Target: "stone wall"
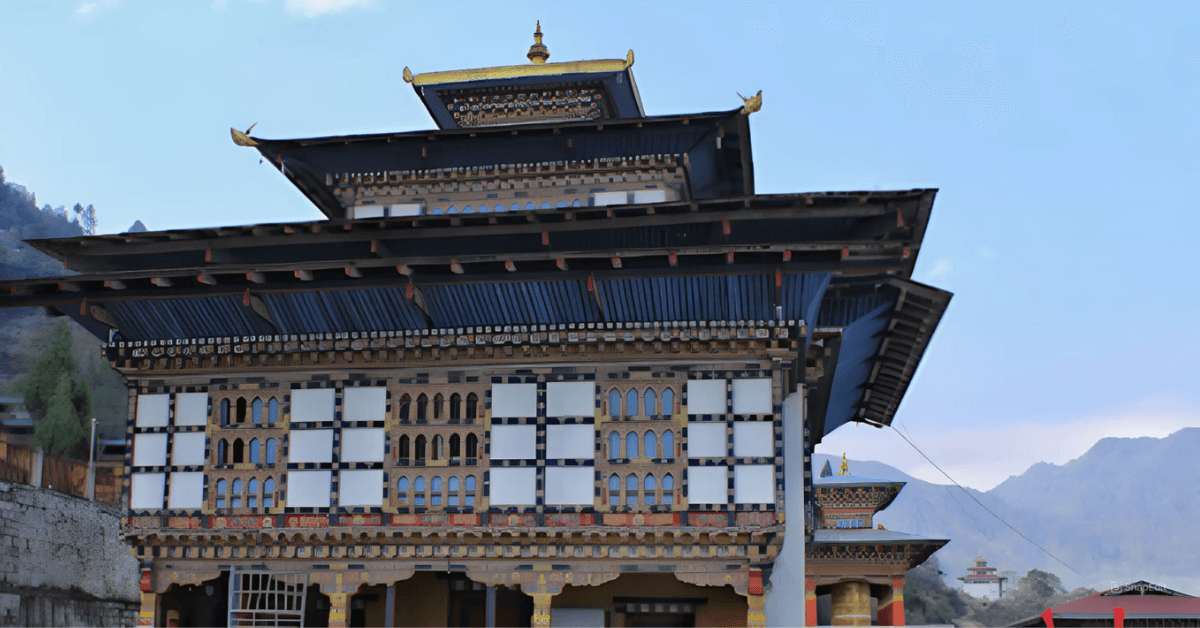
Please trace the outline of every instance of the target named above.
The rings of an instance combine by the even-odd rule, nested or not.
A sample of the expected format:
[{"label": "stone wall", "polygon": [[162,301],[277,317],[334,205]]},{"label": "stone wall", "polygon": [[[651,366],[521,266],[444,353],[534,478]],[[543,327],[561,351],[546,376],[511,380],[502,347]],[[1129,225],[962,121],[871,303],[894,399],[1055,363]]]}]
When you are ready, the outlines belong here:
[{"label": "stone wall", "polygon": [[140,573],[138,563],[120,537],[120,512],[113,507],[45,489],[38,489],[25,485],[0,482],[0,625],[83,626],[137,625]]}]

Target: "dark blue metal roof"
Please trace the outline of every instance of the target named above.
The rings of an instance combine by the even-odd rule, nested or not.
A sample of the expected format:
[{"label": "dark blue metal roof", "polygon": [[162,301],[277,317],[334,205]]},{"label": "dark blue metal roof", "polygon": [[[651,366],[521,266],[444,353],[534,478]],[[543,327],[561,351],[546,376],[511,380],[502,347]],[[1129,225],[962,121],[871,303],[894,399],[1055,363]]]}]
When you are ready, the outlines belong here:
[{"label": "dark blue metal roof", "polygon": [[[873,360],[883,340],[883,333],[889,321],[894,302],[886,301],[856,318],[839,326],[843,327],[840,351],[830,391],[830,397],[825,417],[824,434],[828,434],[850,420],[856,413],[872,368]],[[847,305],[840,315],[856,307]]]},{"label": "dark blue metal roof", "polygon": [[254,334],[264,335],[277,333],[269,323],[257,315],[236,296],[219,296],[185,299],[163,299],[123,302],[114,301],[108,305],[109,310],[119,323],[122,335],[127,339],[172,339]]}]

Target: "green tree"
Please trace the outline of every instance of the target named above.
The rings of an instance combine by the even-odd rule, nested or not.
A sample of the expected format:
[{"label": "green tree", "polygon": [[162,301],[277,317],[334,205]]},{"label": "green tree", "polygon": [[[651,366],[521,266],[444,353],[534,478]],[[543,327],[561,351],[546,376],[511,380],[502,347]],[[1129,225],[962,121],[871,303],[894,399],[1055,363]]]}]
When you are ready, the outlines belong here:
[{"label": "green tree", "polygon": [[69,456],[85,453],[92,408],[90,388],[86,380],[76,377],[77,364],[73,355],[70,331],[65,321],[59,321],[54,327],[48,349],[42,354],[24,382],[22,388],[25,405],[37,422],[35,429],[35,445],[56,456]]},{"label": "green tree", "polygon": [[939,562],[936,556],[932,556],[925,563],[908,571],[904,587],[905,609],[905,622],[910,625],[929,624],[951,624],[954,619],[963,615],[966,610],[966,604],[958,591],[947,586],[941,575]]}]

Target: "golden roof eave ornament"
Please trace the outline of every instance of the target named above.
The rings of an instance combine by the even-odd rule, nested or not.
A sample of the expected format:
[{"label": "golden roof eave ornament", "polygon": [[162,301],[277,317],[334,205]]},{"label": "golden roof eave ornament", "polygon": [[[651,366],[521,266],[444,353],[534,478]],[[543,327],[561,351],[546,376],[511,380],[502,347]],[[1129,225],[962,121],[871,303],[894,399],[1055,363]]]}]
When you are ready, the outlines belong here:
[{"label": "golden roof eave ornament", "polygon": [[740,112],[741,113],[747,115],[757,112],[762,108],[762,90],[759,90],[755,96],[748,98],[742,96],[738,93],[739,98],[743,99],[744,105]]},{"label": "golden roof eave ornament", "polygon": [[230,131],[234,143],[239,146],[248,147],[257,147],[258,145],[257,141],[256,141],[248,135],[257,124],[258,123],[254,123],[247,130],[243,132],[231,127]]},{"label": "golden roof eave ornament", "polygon": [[549,49],[542,43],[543,34],[540,28],[540,20],[538,20],[534,36],[535,42],[530,48],[526,56],[534,64],[540,65],[545,64],[550,57]]}]

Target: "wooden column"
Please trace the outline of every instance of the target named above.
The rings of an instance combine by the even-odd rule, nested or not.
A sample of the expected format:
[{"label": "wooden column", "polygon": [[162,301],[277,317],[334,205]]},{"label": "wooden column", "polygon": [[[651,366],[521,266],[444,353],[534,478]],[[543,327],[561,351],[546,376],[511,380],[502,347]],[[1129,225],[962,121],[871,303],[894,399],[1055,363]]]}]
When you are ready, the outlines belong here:
[{"label": "wooden column", "polygon": [[868,583],[863,581],[843,581],[832,585],[832,600],[831,625],[838,626],[871,626],[872,618],[870,610],[870,588]]},{"label": "wooden column", "polygon": [[385,620],[384,624],[385,628],[392,628],[395,624],[395,590],[394,583],[389,583],[386,590],[385,607]]},{"label": "wooden column", "polygon": [[766,621],[764,607],[765,595],[748,595],[747,600],[748,604],[746,628],[766,628]]},{"label": "wooden column", "polygon": [[485,612],[485,626],[488,628],[495,628],[496,622],[496,589],[495,585],[487,585],[486,589]]},{"label": "wooden column", "polygon": [[532,594],[534,601],[534,609],[531,624],[532,628],[551,628],[550,615],[552,595],[548,594]]},{"label": "wooden column", "polygon": [[905,626],[903,603],[903,595],[904,577],[894,577],[892,581],[889,599],[879,599],[878,605],[877,620],[879,626]]},{"label": "wooden column", "polygon": [[328,593],[330,601],[330,606],[328,624],[329,628],[345,628],[348,626],[347,615],[347,604],[348,594],[340,592]]},{"label": "wooden column", "polygon": [[814,578],[806,578],[804,587],[805,603],[805,626],[817,626],[817,606],[816,583]]},{"label": "wooden column", "polygon": [[155,625],[157,599],[157,595],[153,590],[151,582],[151,569],[147,568],[141,569],[140,596],[140,605],[138,621],[138,627],[151,627]]}]

